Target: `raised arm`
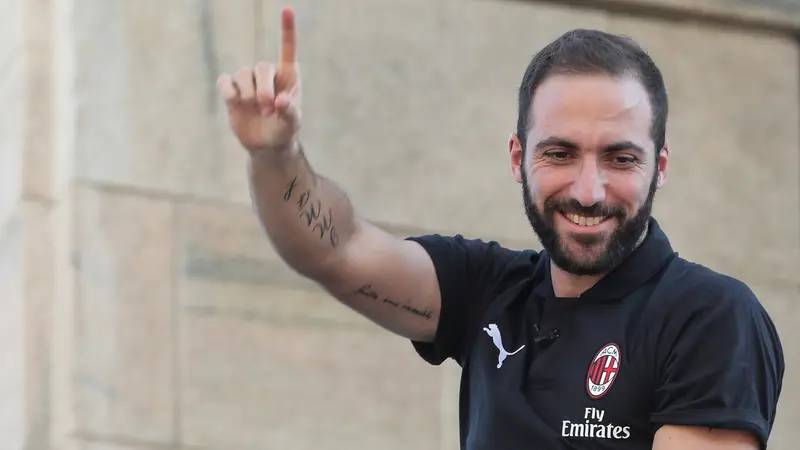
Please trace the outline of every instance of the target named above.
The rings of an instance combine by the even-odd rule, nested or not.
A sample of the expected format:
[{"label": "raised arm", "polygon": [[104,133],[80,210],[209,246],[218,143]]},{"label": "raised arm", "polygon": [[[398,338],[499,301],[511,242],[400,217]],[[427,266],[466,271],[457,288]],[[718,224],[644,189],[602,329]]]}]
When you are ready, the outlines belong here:
[{"label": "raised arm", "polygon": [[297,50],[294,12],[287,6],[282,12],[282,42],[279,63],[260,62],[253,68],[242,68],[232,76],[223,74],[218,81],[218,88],[226,103],[230,127],[250,156],[249,167],[252,198],[265,232],[284,261],[296,271],[318,283],[339,300],[383,327],[409,339],[431,342],[436,331],[441,303],[438,281],[432,261],[427,252],[416,243],[396,238],[358,217],[346,194],[334,183],[314,171],[305,156],[298,138],[301,120],[301,92],[300,73],[296,59]]}]

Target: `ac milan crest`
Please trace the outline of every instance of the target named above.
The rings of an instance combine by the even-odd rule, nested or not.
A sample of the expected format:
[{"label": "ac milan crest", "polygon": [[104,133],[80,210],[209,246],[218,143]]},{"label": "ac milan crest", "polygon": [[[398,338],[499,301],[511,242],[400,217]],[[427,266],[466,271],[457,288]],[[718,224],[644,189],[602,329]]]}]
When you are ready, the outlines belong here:
[{"label": "ac milan crest", "polygon": [[621,364],[621,354],[618,344],[610,343],[602,347],[590,363],[586,379],[587,392],[592,399],[598,399],[605,395],[614,383],[618,375]]}]

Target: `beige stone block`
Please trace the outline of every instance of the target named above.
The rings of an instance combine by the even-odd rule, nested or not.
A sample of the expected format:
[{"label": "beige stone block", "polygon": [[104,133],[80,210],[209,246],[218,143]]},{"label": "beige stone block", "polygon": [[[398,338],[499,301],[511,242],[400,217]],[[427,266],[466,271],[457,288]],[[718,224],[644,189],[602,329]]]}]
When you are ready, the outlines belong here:
[{"label": "beige stone block", "polygon": [[[29,3],[28,14],[33,14],[37,32],[33,31],[37,51],[49,53],[50,61],[41,56],[37,57],[37,74],[52,84],[49,98],[39,100],[30,124],[51,127],[43,132],[47,138],[34,141],[28,136],[29,147],[26,157],[26,191],[28,198],[33,197],[52,203],[54,209],[49,214],[53,227],[48,230],[53,233],[54,254],[52,291],[55,298],[50,305],[51,323],[49,348],[50,352],[49,425],[49,450],[72,450],[67,447],[77,431],[77,416],[84,413],[77,408],[76,395],[76,335],[78,311],[76,300],[76,266],[73,262],[73,250],[77,250],[75,227],[73,176],[75,136],[77,121],[76,112],[80,99],[75,93],[74,19],[81,14],[76,11],[74,1],[37,0]],[[45,164],[40,170],[47,174],[39,176],[36,169],[37,158]],[[29,276],[36,277],[37,270],[31,269]],[[43,42],[41,35],[46,35],[51,41]],[[49,75],[41,74],[49,69]]]},{"label": "beige stone block", "polygon": [[0,15],[3,19],[0,28],[0,106],[0,178],[0,229],[16,210],[22,189],[21,171],[24,141],[25,84],[24,71],[25,64],[24,53],[24,40],[22,22],[23,2],[18,0],[3,0],[0,4]]},{"label": "beige stone block", "polygon": [[[215,83],[220,71],[252,63],[256,2],[238,2],[232,7],[228,1],[218,0],[202,2],[163,2],[156,0],[114,3],[103,0],[75,0],[74,27],[77,77],[76,97],[80,99],[78,113],[76,174],[83,180],[214,198],[229,198],[233,189],[242,198],[245,194],[243,154],[233,147],[231,134],[222,132],[226,127],[223,107],[217,98]],[[229,174],[235,174],[235,186],[231,187]]]},{"label": "beige stone block", "polygon": [[800,284],[758,283],[752,283],[751,287],[769,313],[778,331],[782,343],[786,365],[786,369],[781,397],[779,401],[776,421],[770,441],[770,447],[779,450],[797,448],[797,424],[800,424],[800,327]]},{"label": "beige stone block", "polygon": [[155,443],[113,438],[105,438],[89,437],[83,438],[79,437],[72,440],[67,447],[53,450],[162,450],[166,449],[175,450],[217,450],[215,449],[192,448],[186,447],[177,447],[167,443]]},{"label": "beige stone block", "polygon": [[59,269],[58,258],[64,256],[63,250],[59,247],[60,229],[67,226],[63,216],[63,208],[59,210],[52,207],[32,202],[25,202],[23,206],[25,229],[24,254],[25,318],[24,322],[25,334],[26,423],[25,427],[28,448],[43,449],[48,447],[50,434],[52,398],[51,393],[51,348],[53,324],[53,306],[65,293],[59,290],[56,271]]},{"label": "beige stone block", "polygon": [[26,423],[25,412],[25,319],[24,250],[24,223],[18,209],[7,224],[0,229],[0,290],[3,294],[0,298],[0,434],[3,438],[3,447],[12,450],[22,450],[25,443],[25,427]]},{"label": "beige stone block", "polygon": [[[401,2],[366,0],[350,0],[346,9],[333,2],[293,1],[299,16],[299,56],[304,72],[304,120],[302,137],[313,166],[347,189],[359,211],[372,219],[404,226],[533,240],[522,210],[520,188],[511,177],[507,141],[516,124],[516,92],[527,64],[536,50],[571,27],[606,28],[605,14],[531,2],[440,1],[412,0]],[[276,58],[280,2],[268,2],[264,9],[264,56]]]},{"label": "beige stone block", "polygon": [[53,200],[63,193],[67,176],[64,158],[57,154],[57,147],[54,141],[54,120],[53,107],[54,75],[63,73],[66,68],[60,67],[54,71],[55,58],[53,52],[54,37],[53,32],[54,16],[52,0],[31,0],[25,2],[23,22],[25,30],[24,50],[26,63],[24,72],[29,88],[25,93],[24,130],[25,145],[24,172],[24,194],[37,198]]},{"label": "beige stone block", "polygon": [[584,0],[568,0],[571,3],[618,10],[635,11],[646,11],[651,15],[661,16],[666,15],[684,17],[694,17],[714,21],[722,21],[740,26],[763,28],[774,28],[784,30],[797,30],[800,26],[800,4],[794,0],[738,0],[734,1],[726,0],[594,0],[588,2]]},{"label": "beige stone block", "polygon": [[77,283],[75,345],[75,402],[77,426],[79,431],[103,435],[111,435],[165,442],[170,442],[174,436],[174,392],[171,257],[171,205],[164,200],[81,187],[75,195]]},{"label": "beige stone block", "polygon": [[[0,228],[6,225],[17,208],[18,208],[22,192],[22,140],[15,136],[14,130],[10,129],[12,124],[3,124],[5,113],[0,118],[0,150]],[[15,109],[13,102],[9,105],[9,109]],[[2,133],[6,131],[10,132],[7,135]],[[11,119],[10,123],[17,120]]]},{"label": "beige stone block", "polygon": [[25,232],[24,241],[24,263],[25,317],[24,321],[25,353],[25,431],[27,438],[27,449],[50,449],[55,419],[59,413],[55,408],[62,408],[69,399],[58,395],[60,391],[58,385],[70,382],[63,374],[62,360],[54,358],[54,347],[72,342],[57,332],[63,321],[70,320],[71,315],[61,313],[65,309],[70,310],[72,304],[70,258],[68,235],[69,229],[69,205],[65,203],[47,205],[25,200],[23,207]]},{"label": "beige stone block", "polygon": [[677,250],[685,256],[736,276],[763,279],[797,280],[800,273],[800,190],[797,183],[800,178],[798,90],[798,52],[794,41],[771,36],[740,33],[699,25],[614,17],[610,24],[611,31],[627,34],[640,41],[650,52],[663,71],[671,101],[671,116],[667,131],[671,152],[667,184],[656,199],[656,214],[669,234]]},{"label": "beige stone block", "polygon": [[301,449],[331,446],[338,448],[439,448],[440,403],[440,377],[414,354],[411,344],[384,331],[336,301],[286,268],[271,249],[250,209],[238,206],[226,207],[182,205],[176,211],[176,261],[181,320],[180,324],[181,426],[184,444],[215,448],[284,448]]},{"label": "beige stone block", "polygon": [[441,420],[441,450],[454,449],[460,448],[459,409],[459,401],[460,387],[462,372],[460,366],[452,360],[448,360],[440,366],[442,382],[441,411],[442,409]]},{"label": "beige stone block", "polygon": [[438,449],[440,444],[440,380],[434,370],[416,357],[408,341],[383,332],[305,322],[285,322],[204,314],[188,311],[182,319],[181,415],[184,443],[221,448],[290,448],[299,450],[326,447],[354,449]]},{"label": "beige stone block", "polygon": [[[130,449],[131,445],[119,445],[115,443],[90,441],[80,440],[82,439],[77,439],[72,442],[70,447],[63,450],[115,450]],[[134,448],[137,450],[149,450],[148,447],[138,445]]]}]

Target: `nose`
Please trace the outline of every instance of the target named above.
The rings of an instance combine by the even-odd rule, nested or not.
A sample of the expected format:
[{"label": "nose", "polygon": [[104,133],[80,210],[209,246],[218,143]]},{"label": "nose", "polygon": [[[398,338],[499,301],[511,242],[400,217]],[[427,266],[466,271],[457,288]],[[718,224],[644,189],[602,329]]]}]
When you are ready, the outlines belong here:
[{"label": "nose", "polygon": [[606,180],[596,162],[588,157],[580,167],[572,186],[571,191],[572,198],[580,202],[582,206],[588,207],[604,201],[606,194]]}]

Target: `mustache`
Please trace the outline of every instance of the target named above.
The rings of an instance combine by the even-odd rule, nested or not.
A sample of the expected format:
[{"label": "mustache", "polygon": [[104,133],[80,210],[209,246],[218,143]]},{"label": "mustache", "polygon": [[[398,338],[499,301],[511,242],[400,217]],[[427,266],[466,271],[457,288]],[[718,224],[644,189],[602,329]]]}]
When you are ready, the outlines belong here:
[{"label": "mustache", "polygon": [[589,206],[585,206],[576,200],[572,199],[568,200],[558,199],[550,199],[545,202],[544,207],[545,212],[549,214],[557,212],[578,214],[586,216],[603,217],[611,216],[612,217],[623,218],[627,215],[624,207],[599,203]]}]

